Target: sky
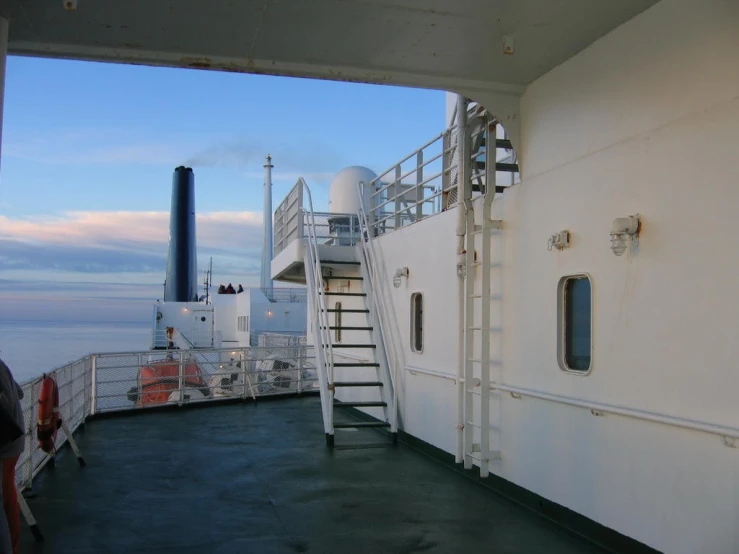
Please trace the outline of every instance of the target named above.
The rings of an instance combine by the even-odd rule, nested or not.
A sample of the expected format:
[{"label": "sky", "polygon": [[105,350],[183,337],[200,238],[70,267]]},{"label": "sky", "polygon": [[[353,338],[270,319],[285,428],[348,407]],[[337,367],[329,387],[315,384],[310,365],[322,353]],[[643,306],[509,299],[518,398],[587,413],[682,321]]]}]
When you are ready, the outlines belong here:
[{"label": "sky", "polygon": [[183,164],[194,168],[199,280],[212,256],[214,285],[231,282],[258,287],[261,256],[264,156],[273,155],[273,210],[301,175],[309,182],[317,211],[326,210],[330,178],[345,166],[363,164],[379,174],[444,129],[445,93],[396,87],[207,71],[17,57],[8,57],[0,166],[0,321],[150,321],[153,301],[161,297],[165,270],[173,168]]}]

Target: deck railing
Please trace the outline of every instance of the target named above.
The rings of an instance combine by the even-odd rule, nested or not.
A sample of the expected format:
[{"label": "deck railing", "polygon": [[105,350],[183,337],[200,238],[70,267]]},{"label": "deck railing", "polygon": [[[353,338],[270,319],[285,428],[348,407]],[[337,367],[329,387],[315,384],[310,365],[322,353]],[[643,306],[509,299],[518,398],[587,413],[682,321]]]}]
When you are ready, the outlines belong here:
[{"label": "deck railing", "polygon": [[[274,256],[276,256],[292,242],[297,239],[309,238],[307,227],[305,223],[305,208],[303,204],[303,189],[300,179],[295,187],[290,191],[274,213]],[[319,212],[312,212],[315,225],[315,239],[317,245],[354,246],[358,243],[359,231],[358,214],[350,214]]]},{"label": "deck railing", "polygon": [[[46,373],[56,380],[59,391],[59,412],[72,433],[90,416],[103,413],[150,409],[166,405],[183,406],[193,404],[317,391],[314,348],[305,344],[305,337],[290,337],[282,342],[273,337],[262,342],[266,346],[222,349],[168,350],[92,354]],[[39,449],[36,433],[38,417],[38,399],[41,388],[42,376],[22,384],[24,396],[22,403],[25,422],[25,448],[17,463],[16,480],[21,489],[30,487],[33,479],[52,457]],[[139,376],[139,368],[158,363],[173,367],[174,371],[155,385]],[[68,441],[64,429],[59,429],[55,445],[58,450]],[[150,403],[156,395],[161,402]],[[193,364],[197,364],[198,372],[192,372]]]}]

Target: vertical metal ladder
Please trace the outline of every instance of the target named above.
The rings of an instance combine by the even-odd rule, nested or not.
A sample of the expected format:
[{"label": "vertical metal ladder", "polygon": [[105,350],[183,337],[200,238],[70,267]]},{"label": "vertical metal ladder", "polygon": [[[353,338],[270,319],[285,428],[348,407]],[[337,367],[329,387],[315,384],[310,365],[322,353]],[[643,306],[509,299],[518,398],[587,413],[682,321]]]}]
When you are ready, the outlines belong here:
[{"label": "vertical metal ladder", "polygon": [[[491,366],[499,368],[494,381],[499,381],[502,368],[501,314],[502,310],[502,240],[497,241],[496,257],[498,261],[493,261],[491,250],[494,237],[501,238],[502,222],[491,220],[491,210],[496,191],[496,171],[518,171],[518,166],[504,167],[497,163],[497,147],[507,148],[511,143],[496,138],[496,124],[487,113],[476,113],[466,127],[465,144],[460,144],[460,163],[467,165],[459,171],[466,185],[460,198],[466,208],[466,222],[464,264],[464,308],[464,417],[463,436],[464,468],[471,469],[475,461],[479,464],[481,477],[488,477],[490,470],[490,463],[501,458],[500,441],[500,428],[501,410],[499,393],[489,390],[492,381]],[[471,198],[474,190],[484,193],[481,214],[481,224],[476,224]],[[491,426],[491,404],[495,402],[495,426]],[[491,312],[496,313],[497,325],[491,326]],[[492,359],[491,346],[494,342],[496,359]],[[491,444],[491,435],[495,435],[495,448]],[[493,268],[496,275],[494,283],[491,274]],[[479,260],[476,252],[479,243]],[[487,159],[480,161],[482,154]]]}]

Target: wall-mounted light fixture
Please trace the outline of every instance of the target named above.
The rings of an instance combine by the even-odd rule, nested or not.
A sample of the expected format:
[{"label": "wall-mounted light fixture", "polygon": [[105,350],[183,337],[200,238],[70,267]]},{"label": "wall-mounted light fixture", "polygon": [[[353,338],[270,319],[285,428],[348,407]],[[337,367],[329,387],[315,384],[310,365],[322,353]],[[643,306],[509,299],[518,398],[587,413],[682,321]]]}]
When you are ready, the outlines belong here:
[{"label": "wall-mounted light fixture", "polygon": [[552,249],[563,250],[569,246],[569,231],[563,230],[549,236],[548,243],[548,250],[551,251]]},{"label": "wall-mounted light fixture", "polygon": [[639,214],[624,217],[620,217],[613,220],[611,232],[611,249],[616,256],[621,256],[631,244],[632,247],[638,245],[638,236],[641,224]]},{"label": "wall-mounted light fixture", "polygon": [[267,316],[270,317],[274,314],[273,313],[272,310],[267,310],[266,313]]},{"label": "wall-mounted light fixture", "polygon": [[396,269],[395,273],[393,277],[393,284],[395,288],[399,288],[403,277],[409,278],[409,267],[403,267]]}]

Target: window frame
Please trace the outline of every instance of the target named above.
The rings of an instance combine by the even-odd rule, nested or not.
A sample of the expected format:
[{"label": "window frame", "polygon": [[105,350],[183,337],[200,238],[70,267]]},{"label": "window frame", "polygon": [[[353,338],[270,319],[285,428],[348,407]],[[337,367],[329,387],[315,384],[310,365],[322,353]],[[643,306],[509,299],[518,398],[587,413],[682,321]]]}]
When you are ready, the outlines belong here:
[{"label": "window frame", "polygon": [[[560,278],[557,291],[557,355],[558,365],[562,371],[568,374],[582,376],[587,376],[592,372],[594,364],[594,305],[593,278],[588,272],[581,272],[566,275]],[[566,336],[566,301],[565,297],[567,284],[569,281],[575,279],[587,279],[590,289],[590,338],[589,347],[590,362],[587,370],[572,369],[567,365]]]},{"label": "window frame", "polygon": [[[415,353],[423,353],[425,344],[424,337],[424,331],[425,327],[424,322],[424,317],[425,311],[423,293],[419,291],[417,292],[413,292],[410,297],[410,341],[411,351]],[[417,334],[416,302],[420,297],[421,309],[420,326]],[[416,348],[419,336],[421,348]]]}]

